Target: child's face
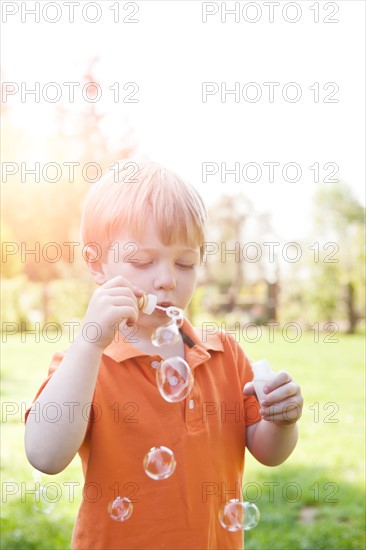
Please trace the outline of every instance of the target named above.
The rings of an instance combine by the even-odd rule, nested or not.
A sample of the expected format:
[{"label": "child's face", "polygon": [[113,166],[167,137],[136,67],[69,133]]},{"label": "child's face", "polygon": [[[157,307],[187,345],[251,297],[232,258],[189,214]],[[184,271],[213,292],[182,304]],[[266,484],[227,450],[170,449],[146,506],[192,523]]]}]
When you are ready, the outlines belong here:
[{"label": "child's face", "polygon": [[[110,246],[106,262],[102,266],[106,281],[116,276],[121,275],[137,286],[149,293],[157,296],[159,305],[167,306],[172,305],[185,309],[192,297],[196,286],[200,261],[200,250],[198,246],[194,248],[188,246],[183,242],[170,245],[165,245],[160,241],[154,221],[148,221],[142,238],[138,241],[125,232],[121,232]],[[164,314],[156,310],[151,316],[140,314],[138,322],[141,326],[154,327],[169,320]]]}]

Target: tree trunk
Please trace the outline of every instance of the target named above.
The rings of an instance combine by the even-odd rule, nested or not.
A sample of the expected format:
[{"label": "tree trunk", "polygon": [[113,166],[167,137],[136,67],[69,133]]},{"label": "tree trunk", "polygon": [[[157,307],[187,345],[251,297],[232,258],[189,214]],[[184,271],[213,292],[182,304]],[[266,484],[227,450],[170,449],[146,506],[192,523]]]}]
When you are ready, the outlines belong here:
[{"label": "tree trunk", "polygon": [[277,321],[277,312],[278,292],[278,282],[272,283],[267,282],[267,320],[271,322]]},{"label": "tree trunk", "polygon": [[353,282],[349,281],[346,287],[346,302],[348,321],[348,327],[347,334],[354,334],[356,330],[357,320],[358,322],[358,316],[355,307],[355,288]]}]

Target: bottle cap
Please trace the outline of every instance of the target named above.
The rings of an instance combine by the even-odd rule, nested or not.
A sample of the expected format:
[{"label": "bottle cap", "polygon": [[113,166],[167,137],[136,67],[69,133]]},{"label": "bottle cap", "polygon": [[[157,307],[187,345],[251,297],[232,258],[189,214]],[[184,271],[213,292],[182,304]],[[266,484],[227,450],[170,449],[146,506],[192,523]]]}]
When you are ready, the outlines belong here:
[{"label": "bottle cap", "polygon": [[151,315],[155,309],[157,302],[157,296],[155,295],[149,294],[145,294],[139,298],[138,301],[138,306],[141,311],[149,315]]},{"label": "bottle cap", "polygon": [[267,359],[262,359],[252,363],[252,369],[254,373],[254,379],[267,379],[274,375],[275,374],[271,369]]}]

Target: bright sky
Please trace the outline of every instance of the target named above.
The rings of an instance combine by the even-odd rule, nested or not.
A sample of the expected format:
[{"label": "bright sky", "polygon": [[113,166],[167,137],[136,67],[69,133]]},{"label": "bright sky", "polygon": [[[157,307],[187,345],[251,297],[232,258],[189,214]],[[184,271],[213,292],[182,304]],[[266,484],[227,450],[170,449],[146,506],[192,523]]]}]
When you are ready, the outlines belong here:
[{"label": "bright sky", "polygon": [[[79,82],[91,58],[98,56],[95,72],[102,90],[99,108],[106,113],[109,133],[118,136],[125,117],[133,128],[141,154],[171,167],[198,187],[208,204],[224,193],[243,192],[251,198],[258,209],[270,211],[274,225],[281,237],[291,239],[303,236],[308,231],[310,198],[318,187],[333,184],[322,182],[324,176],[331,176],[334,167],[340,167],[335,175],[352,186],[359,199],[364,203],[365,159],[364,106],[365,86],[364,29],[365,3],[361,1],[316,2],[304,0],[296,2],[226,2],[226,9],[238,7],[237,16],[228,14],[226,22],[220,22],[225,13],[222,2],[140,0],[136,2],[62,2],[30,2],[2,2],[3,81],[31,88],[39,81],[41,90],[49,82],[57,82],[67,100],[69,91],[63,82]],[[40,156],[44,140],[48,137],[53,104],[42,99],[38,105],[31,96],[22,103],[20,91],[8,99],[19,126],[29,133],[31,146]],[[113,102],[115,82],[119,83],[121,99],[134,88],[123,89],[124,83],[133,82],[138,86],[137,103]],[[287,163],[296,163],[302,169],[299,182],[286,182],[280,173]],[[222,181],[221,162],[231,169],[240,162],[240,182],[235,184],[233,175]],[[256,182],[243,180],[242,170],[249,163],[247,179],[254,179],[259,165],[263,176]],[[218,171],[202,182],[202,163],[210,163],[209,169]],[[234,94],[220,96],[221,90],[234,88],[235,82],[239,93],[236,103]],[[201,100],[204,82],[212,83],[206,103]],[[26,11],[37,4],[40,11],[40,21]],[[274,182],[269,182],[269,163],[280,163],[274,170]],[[321,182],[315,182],[315,163],[319,163]],[[287,179],[296,178],[295,168],[288,166]],[[257,102],[250,101],[256,94],[263,94]],[[75,21],[69,22],[72,7]],[[122,22],[127,18],[134,19],[136,23]],[[274,95],[271,103],[269,95],[271,87]],[[95,24],[84,19],[99,19]],[[291,101],[297,95],[301,96],[297,102]],[[201,21],[205,13],[207,22]]]}]

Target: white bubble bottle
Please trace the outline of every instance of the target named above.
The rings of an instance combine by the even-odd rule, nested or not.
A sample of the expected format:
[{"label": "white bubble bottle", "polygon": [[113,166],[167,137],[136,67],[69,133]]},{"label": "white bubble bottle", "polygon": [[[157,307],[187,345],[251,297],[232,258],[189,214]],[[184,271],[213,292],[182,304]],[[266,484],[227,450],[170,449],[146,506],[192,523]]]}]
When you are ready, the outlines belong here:
[{"label": "white bubble bottle", "polygon": [[265,395],[263,391],[264,386],[277,374],[273,371],[272,371],[268,362],[267,359],[262,359],[257,361],[256,361],[251,364],[254,374],[253,383],[256,393],[258,400],[262,400],[265,399]]}]

